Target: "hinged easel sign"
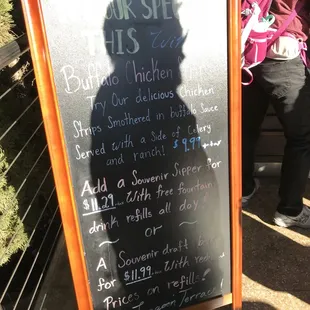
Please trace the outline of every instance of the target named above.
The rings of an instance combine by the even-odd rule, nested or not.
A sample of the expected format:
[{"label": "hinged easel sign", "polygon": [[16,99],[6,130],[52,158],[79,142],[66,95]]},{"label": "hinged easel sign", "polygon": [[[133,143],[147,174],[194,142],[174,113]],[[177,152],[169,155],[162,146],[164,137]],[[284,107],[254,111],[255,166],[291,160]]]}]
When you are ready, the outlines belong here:
[{"label": "hinged easel sign", "polygon": [[196,309],[212,309],[232,303],[235,310],[241,308],[240,147],[240,83],[239,4],[238,0],[208,2],[199,0],[94,0],[86,2],[79,0],[54,1],[22,0],[54,174],[78,305],[80,310],[101,309],[134,309],[141,310],[178,309],[192,307]]}]

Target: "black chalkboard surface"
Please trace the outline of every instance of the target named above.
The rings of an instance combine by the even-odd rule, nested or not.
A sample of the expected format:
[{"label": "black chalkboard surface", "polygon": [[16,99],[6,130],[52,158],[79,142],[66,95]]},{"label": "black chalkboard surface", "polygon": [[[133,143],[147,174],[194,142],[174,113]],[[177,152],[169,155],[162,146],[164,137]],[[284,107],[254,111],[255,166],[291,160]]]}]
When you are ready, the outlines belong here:
[{"label": "black chalkboard surface", "polygon": [[94,309],[178,309],[187,307],[231,292],[230,212],[228,122],[227,1],[183,0],[94,0],[88,1],[76,0],[56,1],[46,0],[41,3],[66,146],[78,216]]}]

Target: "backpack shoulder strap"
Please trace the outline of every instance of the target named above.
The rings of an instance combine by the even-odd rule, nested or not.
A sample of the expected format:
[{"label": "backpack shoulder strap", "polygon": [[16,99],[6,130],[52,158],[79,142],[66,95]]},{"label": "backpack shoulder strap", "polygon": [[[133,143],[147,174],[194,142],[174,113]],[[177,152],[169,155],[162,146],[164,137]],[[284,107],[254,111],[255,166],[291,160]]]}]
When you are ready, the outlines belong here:
[{"label": "backpack shoulder strap", "polygon": [[278,39],[287,28],[289,25],[297,15],[301,9],[302,9],[303,5],[301,1],[298,1],[295,8],[291,13],[287,19],[275,33],[272,38],[268,43],[268,48]]}]

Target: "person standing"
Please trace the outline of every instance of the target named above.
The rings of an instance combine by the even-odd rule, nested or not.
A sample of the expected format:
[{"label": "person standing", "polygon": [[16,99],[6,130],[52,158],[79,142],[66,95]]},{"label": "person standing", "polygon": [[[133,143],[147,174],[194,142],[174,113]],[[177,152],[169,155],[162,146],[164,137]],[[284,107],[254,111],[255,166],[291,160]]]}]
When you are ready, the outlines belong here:
[{"label": "person standing", "polygon": [[309,35],[310,19],[310,0],[274,0],[269,13],[275,16],[274,28],[278,29],[291,13],[298,1],[304,2],[302,8],[286,30],[291,36],[279,37],[269,50],[266,59],[259,65],[252,69],[254,80],[249,86],[243,86],[242,93],[243,108],[242,117],[243,122],[242,169],[243,178],[242,199],[242,204],[246,205],[259,188],[259,181],[253,178],[255,146],[259,136],[261,126],[269,104],[272,104],[283,127],[286,141],[282,166],[279,194],[280,200],[274,216],[275,224],[282,227],[296,226],[304,228],[310,228],[310,209],[303,205],[303,198],[310,169],[310,76],[301,58],[298,47],[298,40],[306,41]]}]

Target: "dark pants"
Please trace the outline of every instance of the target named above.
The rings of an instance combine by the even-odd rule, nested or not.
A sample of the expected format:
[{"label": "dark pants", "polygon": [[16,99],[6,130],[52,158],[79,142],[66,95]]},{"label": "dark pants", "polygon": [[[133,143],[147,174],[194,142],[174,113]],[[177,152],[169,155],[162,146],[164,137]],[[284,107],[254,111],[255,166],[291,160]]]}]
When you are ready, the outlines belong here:
[{"label": "dark pants", "polygon": [[310,81],[308,73],[300,58],[286,61],[279,61],[267,59],[260,65],[252,69],[254,81],[250,86],[243,86],[243,196],[250,194],[254,188],[253,175],[255,146],[259,136],[260,128],[270,102],[272,104],[283,127],[286,140],[282,169],[281,181],[279,190],[280,202],[278,206],[278,211],[283,214],[294,216],[298,215],[301,211],[303,206],[302,199],[305,189],[310,167]]}]

